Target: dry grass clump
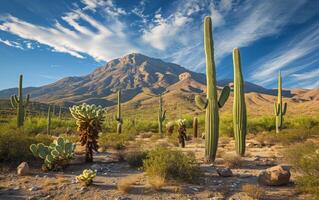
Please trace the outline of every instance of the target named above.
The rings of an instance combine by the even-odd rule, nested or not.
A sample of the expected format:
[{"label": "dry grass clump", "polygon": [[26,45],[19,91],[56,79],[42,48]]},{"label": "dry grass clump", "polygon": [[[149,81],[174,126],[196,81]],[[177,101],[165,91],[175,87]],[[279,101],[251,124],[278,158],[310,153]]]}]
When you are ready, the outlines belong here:
[{"label": "dry grass clump", "polygon": [[256,200],[259,200],[264,193],[265,193],[264,189],[257,185],[253,184],[244,184],[242,187],[242,191],[246,193],[247,195]]},{"label": "dry grass clump", "polygon": [[241,167],[242,165],[242,158],[240,156],[235,153],[227,153],[222,156],[222,157],[224,161],[224,165],[227,167],[232,168]]},{"label": "dry grass clump", "polygon": [[138,168],[143,166],[143,162],[146,158],[147,156],[147,152],[145,151],[138,150],[136,151],[129,152],[125,155],[125,159],[131,167]]},{"label": "dry grass clump", "polygon": [[157,191],[159,191],[165,184],[165,178],[158,176],[151,176],[153,177],[148,177],[148,183],[151,187],[153,189]]},{"label": "dry grass clump", "polygon": [[135,185],[138,180],[138,176],[134,175],[130,175],[130,176],[125,177],[119,180],[117,184],[117,190],[123,193],[127,193],[131,190],[133,185]]}]

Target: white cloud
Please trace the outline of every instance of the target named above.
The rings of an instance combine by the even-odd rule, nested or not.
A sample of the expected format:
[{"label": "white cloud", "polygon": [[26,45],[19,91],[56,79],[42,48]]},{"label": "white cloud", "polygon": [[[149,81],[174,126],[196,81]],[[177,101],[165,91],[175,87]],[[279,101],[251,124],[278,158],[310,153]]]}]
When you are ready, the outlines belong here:
[{"label": "white cloud", "polygon": [[24,49],[20,43],[14,41],[4,40],[3,41],[0,37],[0,43],[4,44],[11,47],[17,48],[23,50]]}]

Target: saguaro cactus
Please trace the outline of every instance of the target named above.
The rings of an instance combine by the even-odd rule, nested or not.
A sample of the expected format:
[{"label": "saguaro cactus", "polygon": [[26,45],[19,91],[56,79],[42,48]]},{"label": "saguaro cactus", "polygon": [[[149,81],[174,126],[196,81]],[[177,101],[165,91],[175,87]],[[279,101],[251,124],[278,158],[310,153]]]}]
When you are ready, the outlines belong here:
[{"label": "saguaro cactus", "polygon": [[120,89],[117,93],[118,98],[117,101],[118,101],[117,106],[117,114],[116,118],[117,124],[117,132],[118,134],[122,133],[122,129],[123,119],[121,113],[121,91]]},{"label": "saguaro cactus", "polygon": [[193,137],[196,138],[198,137],[198,119],[199,118],[195,117],[193,119]]},{"label": "saguaro cactus", "polygon": [[197,105],[202,109],[206,109],[205,124],[205,158],[208,163],[215,160],[217,150],[219,133],[219,108],[223,107],[229,96],[230,88],[227,86],[224,87],[218,100],[217,99],[218,95],[216,85],[216,72],[214,58],[213,40],[212,31],[212,26],[211,17],[205,17],[204,22],[204,44],[206,59],[206,70],[207,92],[206,99],[202,99],[200,96],[196,96],[195,100]]},{"label": "saguaro cactus", "polygon": [[47,134],[50,135],[51,131],[50,133],[51,129],[51,106],[48,107],[47,120]]},{"label": "saguaro cactus", "polygon": [[240,53],[238,48],[234,48],[236,49],[233,49],[233,55],[234,77],[234,91],[233,112],[233,124],[235,140],[235,146],[237,154],[241,155],[242,157],[245,153],[245,149],[247,128],[247,118],[246,107],[244,89],[244,82],[241,68],[241,64]]},{"label": "saguaro cactus", "polygon": [[166,117],[166,110],[163,110],[163,104],[162,95],[159,95],[159,110],[158,121],[159,129],[159,133],[162,137],[163,131],[163,123]]},{"label": "saguaro cactus", "polygon": [[276,133],[279,133],[283,126],[283,117],[286,113],[287,107],[287,103],[284,103],[283,105],[282,98],[282,79],[281,72],[279,72],[278,79],[278,90],[277,103],[274,103],[274,110],[276,118]]},{"label": "saguaro cactus", "polygon": [[30,95],[28,94],[25,101],[23,99],[23,91],[22,93],[23,88],[22,84],[23,80],[23,75],[20,75],[19,79],[18,96],[16,95],[12,95],[11,97],[11,101],[12,107],[16,109],[17,111],[17,127],[19,127],[23,126],[25,117],[25,109],[29,103]]}]

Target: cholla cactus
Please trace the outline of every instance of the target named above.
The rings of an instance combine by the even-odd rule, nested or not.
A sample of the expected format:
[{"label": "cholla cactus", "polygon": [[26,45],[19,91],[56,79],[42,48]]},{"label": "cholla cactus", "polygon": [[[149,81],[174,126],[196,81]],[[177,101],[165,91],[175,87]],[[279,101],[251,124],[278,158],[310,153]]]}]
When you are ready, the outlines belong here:
[{"label": "cholla cactus", "polygon": [[80,141],[82,146],[86,145],[86,161],[88,162],[92,162],[93,160],[93,150],[97,151],[98,150],[98,146],[97,142],[98,134],[101,131],[102,127],[101,127],[104,120],[104,115],[106,111],[101,106],[91,105],[89,105],[84,103],[81,105],[77,106],[73,106],[70,110],[72,116],[76,119],[76,123],[78,127],[78,131],[80,131]]},{"label": "cholla cactus", "polygon": [[33,144],[30,145],[30,150],[35,157],[38,157],[44,160],[44,163],[42,168],[45,170],[49,170],[56,169],[60,167],[62,167],[68,164],[70,160],[74,157],[75,144],[68,141],[60,137],[59,138],[55,140],[48,146],[44,145],[43,143]]},{"label": "cholla cactus", "polygon": [[182,148],[186,147],[185,146],[185,140],[187,139],[186,132],[186,119],[178,119],[176,122],[176,123],[178,127],[178,131],[179,135],[178,134],[179,143],[180,143]]},{"label": "cholla cactus", "polygon": [[93,181],[93,179],[96,175],[97,172],[90,169],[85,169],[82,173],[81,175],[77,176],[76,175],[76,180],[86,185],[86,186],[90,185]]}]

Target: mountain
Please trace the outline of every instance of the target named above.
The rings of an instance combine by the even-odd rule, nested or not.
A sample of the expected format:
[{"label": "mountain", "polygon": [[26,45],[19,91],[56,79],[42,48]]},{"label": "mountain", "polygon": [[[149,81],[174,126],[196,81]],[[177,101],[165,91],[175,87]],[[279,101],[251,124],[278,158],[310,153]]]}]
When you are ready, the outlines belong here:
[{"label": "mountain", "polygon": [[[164,96],[170,98],[171,104],[185,101],[192,101],[195,95],[201,93],[206,90],[206,75],[204,74],[193,72],[176,64],[165,62],[159,59],[153,58],[137,53],[132,53],[121,58],[115,59],[110,61],[103,66],[98,68],[88,75],[79,77],[67,77],[54,83],[38,87],[32,87],[24,88],[24,93],[30,93],[33,101],[43,102],[53,104],[58,104],[66,106],[85,102],[89,103],[93,103],[105,106],[113,106],[116,102],[116,91],[122,89],[123,102],[127,102],[129,105],[137,108],[152,102],[149,96],[147,96],[143,90],[148,89],[155,93],[159,93],[166,90],[170,91]],[[259,94],[269,95],[276,95],[278,91],[271,89],[267,89],[249,82],[245,82],[245,92],[253,94],[254,98],[250,102],[254,102],[258,99],[266,99]],[[17,93],[17,87],[0,91],[0,98],[7,98],[11,95]],[[218,86],[231,85],[233,80],[221,80],[217,82]],[[296,95],[289,90],[284,90],[284,96],[289,97]],[[315,96],[308,94],[315,100],[319,96]],[[195,109],[190,104],[188,109]]]}]

